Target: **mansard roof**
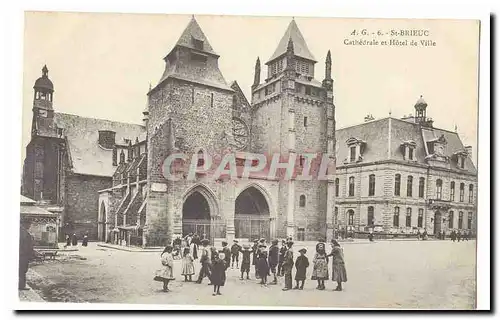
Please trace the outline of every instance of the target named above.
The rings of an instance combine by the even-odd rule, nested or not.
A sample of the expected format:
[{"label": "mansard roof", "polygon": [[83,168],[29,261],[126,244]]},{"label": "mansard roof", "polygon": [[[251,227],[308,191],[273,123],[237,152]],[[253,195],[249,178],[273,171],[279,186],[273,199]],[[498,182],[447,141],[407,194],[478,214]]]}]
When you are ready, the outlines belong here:
[{"label": "mansard roof", "polygon": [[285,54],[287,51],[287,46],[290,38],[292,39],[294,52],[294,55],[314,62],[318,62],[316,60],[310,51],[303,36],[298,27],[294,19],[293,18],[288,27],[280,41],[274,53],[271,57],[266,64]]},{"label": "mansard roof", "polygon": [[146,138],[146,134],[145,127],[141,125],[111,121],[102,119],[89,118],[80,116],[62,113],[55,113],[54,118],[58,128],[63,128],[63,136],[65,137],[73,172],[79,174],[111,177],[117,168],[112,163],[112,150],[108,150],[99,146],[98,142],[99,134],[98,130],[109,130],[116,132],[115,141],[116,144],[125,144],[125,138],[134,141],[136,137],[141,141]]},{"label": "mansard roof", "polygon": [[[336,132],[336,141],[337,167],[344,166],[344,162],[349,156],[349,150],[346,142],[351,138],[362,140],[366,142],[363,154],[363,159],[362,164],[388,160],[405,161],[403,152],[401,150],[401,145],[406,143],[411,144],[415,143],[414,158],[417,164],[427,165],[426,158],[429,154],[427,147],[427,142],[437,141],[441,138],[446,140],[445,156],[451,158],[454,154],[466,149],[457,133],[438,128],[431,128],[420,126],[419,124],[399,119],[388,117],[367,122],[357,125],[338,129]],[[467,157],[465,165],[465,169],[460,170],[473,174],[477,173],[475,166],[471,159]],[[452,164],[451,169],[456,168]]]}]

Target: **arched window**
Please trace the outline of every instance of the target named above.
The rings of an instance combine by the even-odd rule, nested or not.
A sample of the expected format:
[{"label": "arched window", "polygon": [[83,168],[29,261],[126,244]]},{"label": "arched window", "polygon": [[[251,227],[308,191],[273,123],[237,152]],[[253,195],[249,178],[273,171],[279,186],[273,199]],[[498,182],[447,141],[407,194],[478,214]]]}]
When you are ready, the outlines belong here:
[{"label": "arched window", "polygon": [[368,208],[367,217],[367,225],[369,226],[373,226],[374,224],[374,208],[373,206],[369,206]]},{"label": "arched window", "polygon": [[301,207],[305,207],[306,203],[306,196],[304,195],[300,195],[299,202],[299,206]]},{"label": "arched window", "polygon": [[454,213],[455,212],[451,211],[449,213],[449,223],[448,227],[451,228],[453,228],[454,220]]},{"label": "arched window", "polygon": [[412,208],[407,208],[406,219],[406,227],[411,227],[411,220],[412,212]]},{"label": "arched window", "polygon": [[399,207],[395,207],[395,209],[393,219],[393,226],[395,227],[399,227],[399,215],[400,209]]},{"label": "arched window", "polygon": [[354,212],[353,210],[349,210],[348,213],[348,225],[354,225]]},{"label": "arched window", "polygon": [[198,153],[197,167],[205,166],[204,165],[205,163],[204,158],[204,154],[202,150],[199,150]]},{"label": "arched window", "polygon": [[396,196],[400,196],[401,177],[401,175],[400,174],[396,174],[395,177],[394,194]]},{"label": "arched window", "polygon": [[407,178],[407,197],[412,197],[412,192],[413,180],[413,176],[409,175]]},{"label": "arched window", "polygon": [[472,229],[472,222],[473,214],[474,213],[470,212],[469,211],[468,216],[467,229]]},{"label": "arched window", "polygon": [[453,180],[450,184],[450,201],[454,201],[455,195],[455,183]]},{"label": "arched window", "polygon": [[354,196],[354,177],[352,176],[350,177],[349,178],[349,196]]},{"label": "arched window", "polygon": [[339,195],[339,178],[336,178],[335,181],[335,197],[338,197]]},{"label": "arched window", "polygon": [[464,183],[461,183],[460,186],[460,202],[464,202],[464,191],[465,187]]},{"label": "arched window", "polygon": [[436,199],[441,200],[442,196],[442,181],[443,180],[439,179],[437,180],[436,181]]},{"label": "arched window", "polygon": [[372,174],[370,175],[369,176],[369,186],[368,195],[370,196],[374,196],[375,194],[375,176],[376,175]]},{"label": "arched window", "polygon": [[419,196],[420,198],[424,198],[425,182],[425,178],[421,177],[419,180]]},{"label": "arched window", "polygon": [[421,208],[419,209],[418,210],[418,221],[417,225],[419,228],[423,227],[423,214],[424,210]]},{"label": "arched window", "polygon": [[474,193],[474,188],[473,184],[470,184],[469,187],[469,203],[473,203]]},{"label": "arched window", "polygon": [[335,207],[334,214],[334,220],[333,222],[335,225],[338,224],[338,207]]},{"label": "arched window", "polygon": [[463,227],[463,213],[461,210],[459,213],[458,225],[458,229],[462,229]]}]

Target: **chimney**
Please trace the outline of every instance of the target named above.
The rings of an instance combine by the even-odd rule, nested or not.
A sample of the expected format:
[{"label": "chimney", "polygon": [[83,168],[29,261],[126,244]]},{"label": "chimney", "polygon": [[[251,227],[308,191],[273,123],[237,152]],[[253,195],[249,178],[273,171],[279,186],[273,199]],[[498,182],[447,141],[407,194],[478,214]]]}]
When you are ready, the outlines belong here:
[{"label": "chimney", "polygon": [[99,130],[99,135],[98,142],[99,144],[102,148],[112,150],[115,145],[115,138],[116,134],[114,131],[106,130]]}]

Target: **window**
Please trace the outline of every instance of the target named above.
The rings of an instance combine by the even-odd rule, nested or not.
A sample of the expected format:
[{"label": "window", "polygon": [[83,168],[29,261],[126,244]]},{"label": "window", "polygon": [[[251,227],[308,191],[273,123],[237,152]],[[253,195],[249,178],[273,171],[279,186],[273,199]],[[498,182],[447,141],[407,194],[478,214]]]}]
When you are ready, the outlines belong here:
[{"label": "window", "polygon": [[400,209],[399,207],[395,207],[395,209],[393,219],[393,226],[395,227],[399,227],[399,209]]},{"label": "window", "polygon": [[407,208],[406,219],[406,227],[411,227],[411,220],[412,212],[412,208]]},{"label": "window", "polygon": [[354,212],[353,210],[349,210],[348,213],[348,225],[354,225]]},{"label": "window", "polygon": [[458,226],[458,228],[461,229],[463,228],[463,213],[461,210],[459,213]]},{"label": "window", "polygon": [[281,72],[283,69],[283,60],[279,60],[277,63],[277,72]]},{"label": "window", "polygon": [[205,162],[204,161],[204,154],[202,150],[201,149],[198,153],[198,157],[197,164],[198,167],[204,166]]},{"label": "window", "polygon": [[395,186],[394,195],[396,196],[400,196],[400,188],[401,180],[401,176],[400,174],[396,174],[395,177]]},{"label": "window", "polygon": [[305,207],[306,203],[306,196],[304,195],[300,195],[299,204],[300,207]]},{"label": "window", "polygon": [[442,181],[443,180],[439,179],[437,180],[436,181],[436,199],[441,200],[442,196]]},{"label": "window", "polygon": [[302,167],[304,163],[304,156],[301,155],[299,158],[299,166]]},{"label": "window", "polygon": [[418,222],[417,226],[420,228],[424,227],[423,226],[423,214],[424,210],[420,208],[418,211]]},{"label": "window", "polygon": [[464,190],[465,186],[464,183],[461,183],[460,186],[460,202],[464,202]]},{"label": "window", "polygon": [[211,93],[211,107],[215,106],[214,105],[214,95],[215,94]]},{"label": "window", "polygon": [[453,180],[450,184],[450,201],[454,201],[455,195],[455,183]]},{"label": "window", "polygon": [[464,169],[465,165],[465,157],[461,156],[463,157],[460,157],[460,168]]},{"label": "window", "polygon": [[306,95],[311,95],[311,87],[307,86],[306,85],[305,91]]},{"label": "window", "polygon": [[338,197],[339,195],[339,180],[337,177],[335,180],[335,196]]},{"label": "window", "polygon": [[469,187],[469,203],[473,203],[474,192],[474,188],[473,184],[470,184]]},{"label": "window", "polygon": [[412,192],[413,178],[412,176],[408,176],[407,179],[407,197],[412,197]]},{"label": "window", "polygon": [[369,186],[368,195],[370,196],[374,196],[375,192],[375,176],[376,175],[372,174],[370,175],[369,176]]},{"label": "window", "polygon": [[373,206],[369,206],[368,208],[367,217],[367,225],[369,226],[373,226],[374,224],[374,208]]},{"label": "window", "polygon": [[471,212],[468,213],[467,229],[472,229],[472,217],[473,213]]},{"label": "window", "polygon": [[350,176],[352,177],[349,177],[349,196],[354,196],[354,177]]},{"label": "window", "polygon": [[194,61],[202,62],[206,62],[207,60],[207,56],[202,54],[191,53],[191,59]]},{"label": "window", "polygon": [[352,146],[351,148],[350,146],[350,162],[355,162],[356,160],[356,146]]},{"label": "window", "polygon": [[195,90],[193,86],[191,89],[191,96],[192,104],[194,104],[195,100]]},{"label": "window", "polygon": [[409,160],[413,160],[413,156],[414,152],[413,148],[410,147],[408,151],[409,151]]},{"label": "window", "polygon": [[419,197],[422,198],[424,197],[425,183],[425,178],[421,177],[419,180]]},{"label": "window", "polygon": [[454,213],[455,212],[451,211],[449,213],[449,222],[448,226],[449,228],[453,228],[454,220]]},{"label": "window", "polygon": [[335,207],[334,214],[334,219],[333,223],[336,224],[338,224],[338,207]]},{"label": "window", "polygon": [[307,127],[307,123],[308,119],[307,117],[304,117],[303,122],[304,127]]},{"label": "window", "polygon": [[203,46],[204,42],[201,40],[193,38],[193,44],[194,48],[199,50],[203,50]]}]

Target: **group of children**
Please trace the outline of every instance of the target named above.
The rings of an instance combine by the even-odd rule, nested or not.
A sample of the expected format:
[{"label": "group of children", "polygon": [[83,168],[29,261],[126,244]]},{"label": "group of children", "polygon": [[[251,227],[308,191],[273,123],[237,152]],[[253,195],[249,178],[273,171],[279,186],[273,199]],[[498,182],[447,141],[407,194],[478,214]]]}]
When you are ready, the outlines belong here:
[{"label": "group of children", "polygon": [[[265,239],[255,240],[252,247],[246,244],[241,246],[236,239],[230,249],[226,241],[222,241],[222,250],[217,250],[214,246],[210,247],[208,239],[201,240],[200,257],[201,266],[196,283],[201,283],[204,277],[208,278],[214,287],[213,295],[221,295],[220,287],[225,285],[226,277],[226,270],[230,268],[239,267],[239,258],[241,253],[240,280],[246,279],[250,279],[250,265],[254,265],[256,278],[260,280],[260,285],[267,286],[268,282],[268,277],[273,276],[272,284],[278,284],[278,277],[285,276],[285,286],[282,291],[294,289],[303,290],[305,282],[307,270],[310,264],[306,255],[307,251],[305,248],[298,250],[300,254],[294,262],[293,253],[293,243],[292,239],[283,240],[281,248],[278,247],[278,240],[273,240],[271,245],[268,249]],[[337,282],[336,291],[342,291],[342,282],[346,282],[347,278],[342,249],[336,240],[332,240],[332,252],[327,255],[325,241],[320,241],[316,246],[316,251],[313,261],[313,270],[311,279],[318,282],[317,290],[325,290],[325,281],[329,279],[328,265],[329,257],[333,257],[332,274],[332,280]],[[161,261],[164,268],[157,271],[154,280],[163,282],[163,291],[168,292],[168,283],[174,279],[173,270],[172,246],[167,246],[161,256]],[[181,273],[184,277],[184,281],[190,282],[195,272],[194,259],[188,246],[183,251]],[[292,289],[292,272],[295,266],[295,277],[296,285]]]}]

